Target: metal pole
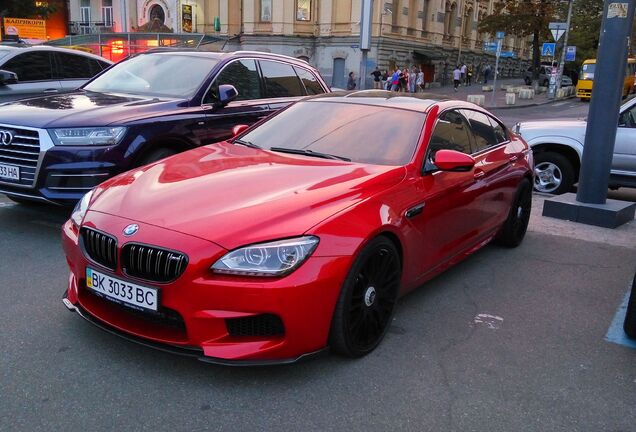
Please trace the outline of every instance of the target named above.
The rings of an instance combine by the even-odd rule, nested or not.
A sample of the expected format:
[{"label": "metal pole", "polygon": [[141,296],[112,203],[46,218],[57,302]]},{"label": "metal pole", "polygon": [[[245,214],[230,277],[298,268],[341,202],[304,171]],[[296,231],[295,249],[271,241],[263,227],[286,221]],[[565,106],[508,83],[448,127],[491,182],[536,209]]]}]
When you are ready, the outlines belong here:
[{"label": "metal pole", "polygon": [[564,36],[563,48],[557,74],[556,85],[557,90],[561,88],[561,81],[564,68],[568,39],[569,34],[569,30],[571,23],[572,12],[574,0],[569,0],[568,15],[567,14],[566,28]]},{"label": "metal pole", "polygon": [[491,99],[491,104],[494,108],[495,104],[495,97],[497,80],[498,70],[499,59],[501,50],[502,40],[503,39],[498,39],[497,42],[498,44],[496,54],[496,60],[494,73],[493,84],[493,91]]},{"label": "metal pole", "polygon": [[594,79],[594,86],[589,111],[577,198],[578,202],[590,204],[605,204],[617,129],[617,123],[622,93],[627,57],[627,42],[633,23],[636,0],[622,0],[619,4],[612,0],[605,0],[602,25]]},{"label": "metal pole", "polygon": [[368,52],[371,48],[371,38],[373,15],[373,0],[363,0],[361,3],[360,36],[360,48],[362,52],[362,58],[359,71],[360,73],[359,80],[360,78],[360,89],[363,91],[366,87],[367,69],[367,62]]}]

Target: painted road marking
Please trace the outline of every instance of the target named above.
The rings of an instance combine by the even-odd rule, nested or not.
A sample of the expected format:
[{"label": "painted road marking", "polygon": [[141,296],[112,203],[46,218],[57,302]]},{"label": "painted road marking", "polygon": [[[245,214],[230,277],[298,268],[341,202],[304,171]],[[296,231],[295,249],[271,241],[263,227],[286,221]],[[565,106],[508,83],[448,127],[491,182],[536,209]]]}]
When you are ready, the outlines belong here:
[{"label": "painted road marking", "polygon": [[0,202],[0,208],[11,207],[15,206],[16,204],[17,203],[7,202]]},{"label": "painted road marking", "polygon": [[630,284],[622,302],[617,311],[605,337],[607,341],[621,345],[636,349],[636,340],[629,339],[626,335],[623,328],[623,324],[625,317],[631,289],[631,284]]},{"label": "painted road marking", "polygon": [[503,318],[495,315],[485,314],[479,314],[474,317],[474,324],[483,324],[489,328],[495,330],[500,328],[504,320]]}]

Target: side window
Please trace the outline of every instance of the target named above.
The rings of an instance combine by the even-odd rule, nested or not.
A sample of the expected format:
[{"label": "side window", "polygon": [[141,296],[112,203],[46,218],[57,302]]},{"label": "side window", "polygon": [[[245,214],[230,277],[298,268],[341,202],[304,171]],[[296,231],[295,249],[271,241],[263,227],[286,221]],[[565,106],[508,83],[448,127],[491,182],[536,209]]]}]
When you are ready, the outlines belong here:
[{"label": "side window", "polygon": [[498,141],[494,130],[488,116],[480,112],[471,110],[462,110],[462,114],[467,118],[475,139],[475,147],[472,153],[476,153],[498,144]]},{"label": "side window", "polygon": [[203,103],[211,103],[216,100],[218,92],[218,86],[222,84],[227,84],[232,85],[237,89],[238,93],[236,100],[250,100],[262,98],[260,79],[254,60],[243,59],[231,62],[217,75],[208,93],[205,97]]},{"label": "side window", "polygon": [[45,80],[52,80],[52,75],[51,58],[49,52],[27,52],[16,56],[6,62],[1,68],[16,73],[18,76],[18,82],[40,81]]},{"label": "side window", "polygon": [[306,69],[300,68],[295,67],[294,69],[304,85],[307,95],[314,95],[326,93],[325,92],[320,83],[314,75]]},{"label": "side window", "polygon": [[106,69],[112,65],[106,62],[101,61],[97,61],[102,70],[105,69]]},{"label": "side window", "polygon": [[443,149],[460,151],[467,154],[471,154],[471,148],[470,131],[465,119],[456,111],[448,111],[440,116],[436,124],[428,146],[429,157],[433,159],[437,151]]},{"label": "side window", "polygon": [[503,125],[493,118],[492,117],[488,117],[489,120],[493,127],[497,141],[497,143],[503,143],[509,141],[508,133],[506,129]]},{"label": "side window", "polygon": [[57,59],[59,74],[58,73],[60,79],[84,79],[91,78],[94,74],[91,65],[91,60],[87,57],[65,53],[54,53]]},{"label": "side window", "polygon": [[631,107],[631,108],[626,110],[620,114],[619,121],[619,127],[636,128],[636,104]]},{"label": "side window", "polygon": [[265,96],[268,98],[304,96],[305,93],[301,83],[292,66],[286,64],[270,61],[263,61],[259,61],[265,84]]}]

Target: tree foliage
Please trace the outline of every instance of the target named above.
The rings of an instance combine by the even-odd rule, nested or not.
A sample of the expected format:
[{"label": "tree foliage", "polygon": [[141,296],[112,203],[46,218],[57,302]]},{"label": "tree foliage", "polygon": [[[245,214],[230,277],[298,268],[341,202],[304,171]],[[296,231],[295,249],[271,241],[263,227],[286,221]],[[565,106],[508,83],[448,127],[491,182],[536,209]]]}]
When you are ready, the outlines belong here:
[{"label": "tree foliage", "polygon": [[479,31],[493,34],[498,31],[505,31],[506,33],[522,37],[532,36],[534,74],[537,79],[540,62],[540,42],[548,40],[550,33],[548,27],[550,22],[554,21],[554,17],[562,13],[563,6],[557,1],[545,0],[500,0],[494,3],[493,13],[483,19],[479,25]]},{"label": "tree foliage", "polygon": [[577,46],[577,56],[576,63],[581,64],[583,60],[596,57],[599,40],[602,21],[602,16],[604,4],[604,0],[575,0],[574,4],[568,45]]},{"label": "tree foliage", "polygon": [[0,16],[3,16],[15,18],[39,18],[46,19],[52,13],[56,11],[56,8],[52,1],[45,1],[37,2],[39,5],[36,6],[36,1],[30,0],[2,0],[0,3]]}]

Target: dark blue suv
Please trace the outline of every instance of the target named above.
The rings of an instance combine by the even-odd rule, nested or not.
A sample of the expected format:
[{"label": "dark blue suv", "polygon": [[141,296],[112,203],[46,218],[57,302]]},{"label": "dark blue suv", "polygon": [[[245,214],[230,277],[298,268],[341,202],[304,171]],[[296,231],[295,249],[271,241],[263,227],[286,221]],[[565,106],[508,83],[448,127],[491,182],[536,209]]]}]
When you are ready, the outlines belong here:
[{"label": "dark blue suv", "polygon": [[[72,205],[88,191],[109,177],[182,151],[232,137],[232,128],[240,123],[250,125],[304,96],[324,93],[330,91],[319,73],[304,61],[285,56],[258,52],[217,53],[193,51],[156,50],[135,56],[115,65],[90,81],[79,90],[68,94],[34,98],[0,105],[0,191],[15,201],[41,201]],[[239,94],[232,100],[225,91],[231,84]]]}]

